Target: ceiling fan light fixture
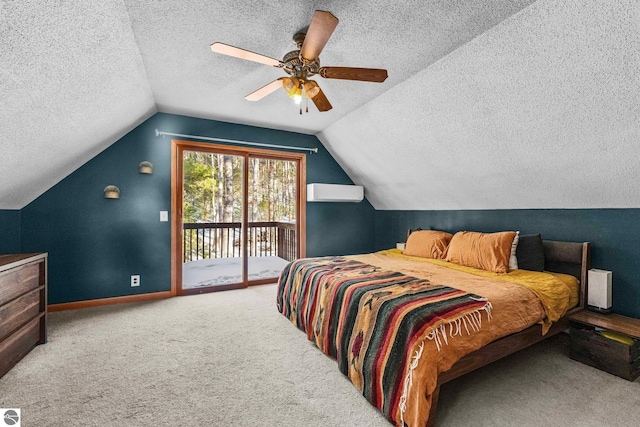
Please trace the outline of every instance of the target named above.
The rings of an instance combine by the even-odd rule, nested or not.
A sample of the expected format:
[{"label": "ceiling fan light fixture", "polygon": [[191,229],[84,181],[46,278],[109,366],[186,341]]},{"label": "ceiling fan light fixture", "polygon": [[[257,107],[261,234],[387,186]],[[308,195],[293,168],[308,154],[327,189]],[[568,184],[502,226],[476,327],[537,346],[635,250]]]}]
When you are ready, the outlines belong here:
[{"label": "ceiling fan light fixture", "polygon": [[289,78],[283,78],[283,87],[287,92],[288,96],[294,100],[296,104],[300,103],[302,98],[303,84],[301,80],[296,77]]},{"label": "ceiling fan light fixture", "polygon": [[306,98],[313,98],[318,94],[320,90],[319,86],[315,81],[311,80],[307,80],[306,82],[305,80],[304,86],[305,94]]},{"label": "ceiling fan light fixture", "polygon": [[293,77],[287,77],[283,79],[283,87],[287,92],[290,96],[294,96],[291,94],[299,85],[299,79],[295,77],[291,76]]}]

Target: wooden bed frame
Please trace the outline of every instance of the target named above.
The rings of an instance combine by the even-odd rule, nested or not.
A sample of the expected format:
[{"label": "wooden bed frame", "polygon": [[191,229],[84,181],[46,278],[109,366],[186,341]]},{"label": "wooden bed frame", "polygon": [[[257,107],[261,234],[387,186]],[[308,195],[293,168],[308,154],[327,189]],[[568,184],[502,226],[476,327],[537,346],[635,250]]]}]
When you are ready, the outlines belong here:
[{"label": "wooden bed frame", "polygon": [[432,402],[427,427],[434,426],[437,409],[440,386],[445,383],[543,340],[567,329],[569,325],[568,315],[584,308],[587,292],[587,272],[590,267],[591,253],[590,242],[579,243],[554,241],[543,241],[545,256],[545,271],[569,274],[580,280],[579,304],[567,312],[563,317],[553,324],[546,335],[542,336],[541,325],[537,324],[517,333],[509,335],[488,344],[480,349],[466,355],[457,362],[449,370],[439,374],[436,388],[432,394]]}]

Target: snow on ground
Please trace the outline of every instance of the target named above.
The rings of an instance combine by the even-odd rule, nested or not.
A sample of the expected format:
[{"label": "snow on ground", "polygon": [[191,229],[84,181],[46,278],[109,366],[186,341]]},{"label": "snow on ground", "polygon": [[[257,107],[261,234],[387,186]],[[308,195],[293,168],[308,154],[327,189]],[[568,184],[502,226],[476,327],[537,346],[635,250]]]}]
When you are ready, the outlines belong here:
[{"label": "snow on ground", "polygon": [[[232,258],[221,258],[200,260],[189,262],[183,264],[183,278],[182,289],[191,289],[203,287],[238,283],[242,282],[242,258],[238,257]],[[264,257],[249,257],[248,262],[248,268],[249,280],[254,280],[268,278],[272,278],[277,279],[288,261],[276,256],[266,256]]]}]

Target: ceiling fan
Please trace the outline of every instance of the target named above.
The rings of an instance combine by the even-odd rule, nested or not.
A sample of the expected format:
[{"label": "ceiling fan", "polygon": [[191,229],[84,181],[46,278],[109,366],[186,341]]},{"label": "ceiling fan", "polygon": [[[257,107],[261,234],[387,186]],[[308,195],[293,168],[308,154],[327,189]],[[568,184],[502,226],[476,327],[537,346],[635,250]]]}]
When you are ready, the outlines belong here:
[{"label": "ceiling fan", "polygon": [[[377,82],[383,82],[388,76],[386,69],[342,67],[321,67],[319,57],[322,50],[338,24],[338,19],[329,12],[316,10],[306,33],[298,33],[292,36],[297,49],[285,54],[282,60],[276,59],[233,46],[218,42],[212,44],[211,48],[213,52],[219,53],[243,59],[257,62],[277,68],[282,68],[290,76],[279,78],[247,95],[245,99],[256,102],[281,87],[296,103],[301,104],[302,99],[311,99],[320,112],[329,111],[332,106],[316,81],[310,79],[314,74],[325,78]],[[299,112],[302,114],[302,104]]]}]

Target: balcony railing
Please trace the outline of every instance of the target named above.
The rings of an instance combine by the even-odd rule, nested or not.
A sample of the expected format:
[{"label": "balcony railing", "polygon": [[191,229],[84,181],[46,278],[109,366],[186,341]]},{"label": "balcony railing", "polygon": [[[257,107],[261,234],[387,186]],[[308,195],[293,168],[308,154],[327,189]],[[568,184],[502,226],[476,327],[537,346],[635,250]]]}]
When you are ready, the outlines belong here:
[{"label": "balcony railing", "polygon": [[[241,257],[241,222],[230,222],[228,223],[183,223],[183,263],[202,259],[236,257]],[[297,246],[296,224],[280,222],[249,222],[248,227],[248,256],[277,256],[286,260],[291,261],[297,257]]]}]

